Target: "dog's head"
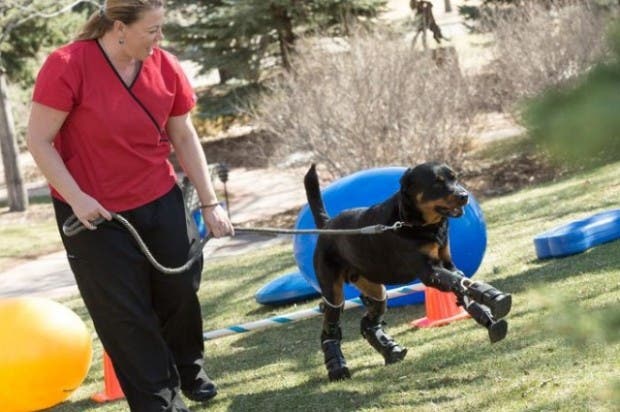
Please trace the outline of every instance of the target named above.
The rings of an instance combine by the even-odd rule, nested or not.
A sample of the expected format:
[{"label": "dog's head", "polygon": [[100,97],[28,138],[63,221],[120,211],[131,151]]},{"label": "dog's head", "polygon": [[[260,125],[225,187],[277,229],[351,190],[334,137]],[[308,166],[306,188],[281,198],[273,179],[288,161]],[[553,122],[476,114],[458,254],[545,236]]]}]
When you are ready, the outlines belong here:
[{"label": "dog's head", "polygon": [[401,215],[407,222],[421,221],[422,224],[435,224],[448,217],[460,217],[463,213],[463,209],[468,201],[469,193],[458,182],[455,172],[445,164],[433,162],[429,162],[407,169],[400,180]]}]

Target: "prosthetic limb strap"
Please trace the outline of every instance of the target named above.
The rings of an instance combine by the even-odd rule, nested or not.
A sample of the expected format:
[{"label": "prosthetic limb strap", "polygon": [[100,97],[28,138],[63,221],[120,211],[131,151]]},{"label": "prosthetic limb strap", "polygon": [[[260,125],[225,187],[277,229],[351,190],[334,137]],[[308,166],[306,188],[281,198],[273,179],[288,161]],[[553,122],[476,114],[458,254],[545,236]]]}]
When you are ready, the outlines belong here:
[{"label": "prosthetic limb strap", "polygon": [[466,278],[461,271],[451,271],[443,268],[439,268],[428,277],[424,285],[432,287],[444,292],[454,292],[458,296],[462,296],[466,289],[463,284],[463,280],[468,278]]},{"label": "prosthetic limb strap", "polygon": [[487,305],[492,301],[503,294],[502,292],[490,285],[482,282],[476,281],[472,281],[467,279],[462,282],[466,290],[466,294],[476,301],[481,303]]},{"label": "prosthetic limb strap", "polygon": [[511,308],[512,299],[510,294],[505,294],[492,286],[483,282],[474,281],[464,278],[461,282],[463,288],[465,288],[464,293],[473,300],[489,308],[494,318],[499,319],[505,317],[509,312]]}]

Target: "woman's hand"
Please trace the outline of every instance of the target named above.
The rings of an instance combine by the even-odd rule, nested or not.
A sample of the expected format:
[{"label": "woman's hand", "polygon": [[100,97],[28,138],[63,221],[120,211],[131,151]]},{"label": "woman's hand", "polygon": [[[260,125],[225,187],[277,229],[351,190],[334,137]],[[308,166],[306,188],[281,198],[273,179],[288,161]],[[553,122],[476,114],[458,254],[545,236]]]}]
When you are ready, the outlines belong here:
[{"label": "woman's hand", "polygon": [[225,210],[219,205],[202,209],[203,219],[210,233],[215,237],[222,237],[228,235],[234,236],[234,229]]},{"label": "woman's hand", "polygon": [[83,193],[71,203],[71,206],[75,215],[84,226],[90,230],[95,230],[96,226],[92,222],[100,217],[102,217],[109,221],[113,218],[110,213],[95,199],[87,194]]}]

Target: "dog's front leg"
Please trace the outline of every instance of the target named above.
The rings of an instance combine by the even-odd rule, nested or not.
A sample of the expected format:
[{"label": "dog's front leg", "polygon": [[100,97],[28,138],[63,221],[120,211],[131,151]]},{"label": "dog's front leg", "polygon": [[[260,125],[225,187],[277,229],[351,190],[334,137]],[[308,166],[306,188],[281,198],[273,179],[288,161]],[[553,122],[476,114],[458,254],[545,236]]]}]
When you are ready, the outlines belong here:
[{"label": "dog's front leg", "polygon": [[[488,307],[483,303],[471,298],[471,293],[467,287],[467,283],[472,282],[459,271],[451,271],[437,265],[434,265],[430,267],[430,272],[420,277],[422,281],[426,286],[433,287],[446,292],[452,292],[456,295],[458,303],[463,306],[476,322],[485,327],[488,331],[490,341],[493,343],[503,339],[506,335],[507,331],[507,322],[502,319],[498,320],[494,317],[493,310]],[[500,313],[507,314],[509,310],[501,306],[506,304],[506,301],[498,301],[501,303],[494,307]],[[511,295],[503,295],[509,299]]]},{"label": "dog's front leg", "polygon": [[479,281],[473,281],[465,277],[463,273],[455,267],[450,254],[448,240],[445,244],[437,249],[437,256],[439,261],[431,259],[430,264],[434,273],[436,273],[439,282],[449,286],[449,290],[453,291],[459,299],[459,303],[465,303],[462,298],[467,297],[471,300],[483,305],[490,309],[492,314],[495,319],[500,319],[506,316],[509,312],[511,308],[511,295],[502,292],[489,284]]}]

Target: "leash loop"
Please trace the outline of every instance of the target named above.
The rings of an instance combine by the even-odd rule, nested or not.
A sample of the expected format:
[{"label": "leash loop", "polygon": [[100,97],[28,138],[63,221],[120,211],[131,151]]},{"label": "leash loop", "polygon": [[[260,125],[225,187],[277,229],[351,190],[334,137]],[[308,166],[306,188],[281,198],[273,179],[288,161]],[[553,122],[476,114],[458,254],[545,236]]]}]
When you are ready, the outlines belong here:
[{"label": "leash loop", "polygon": [[[200,246],[193,255],[189,258],[187,262],[181,266],[173,268],[163,266],[154,257],[146,244],[133,225],[122,216],[111,211],[112,218],[120,223],[124,228],[128,230],[137,243],[140,249],[147,259],[156,269],[165,274],[178,274],[184,272],[189,269],[192,265],[202,254],[202,250],[206,244],[210,237],[200,240]],[[64,223],[62,229],[64,233],[68,238],[88,229],[77,218],[73,213]],[[90,222],[96,226],[105,222],[104,218],[100,217]]]}]

